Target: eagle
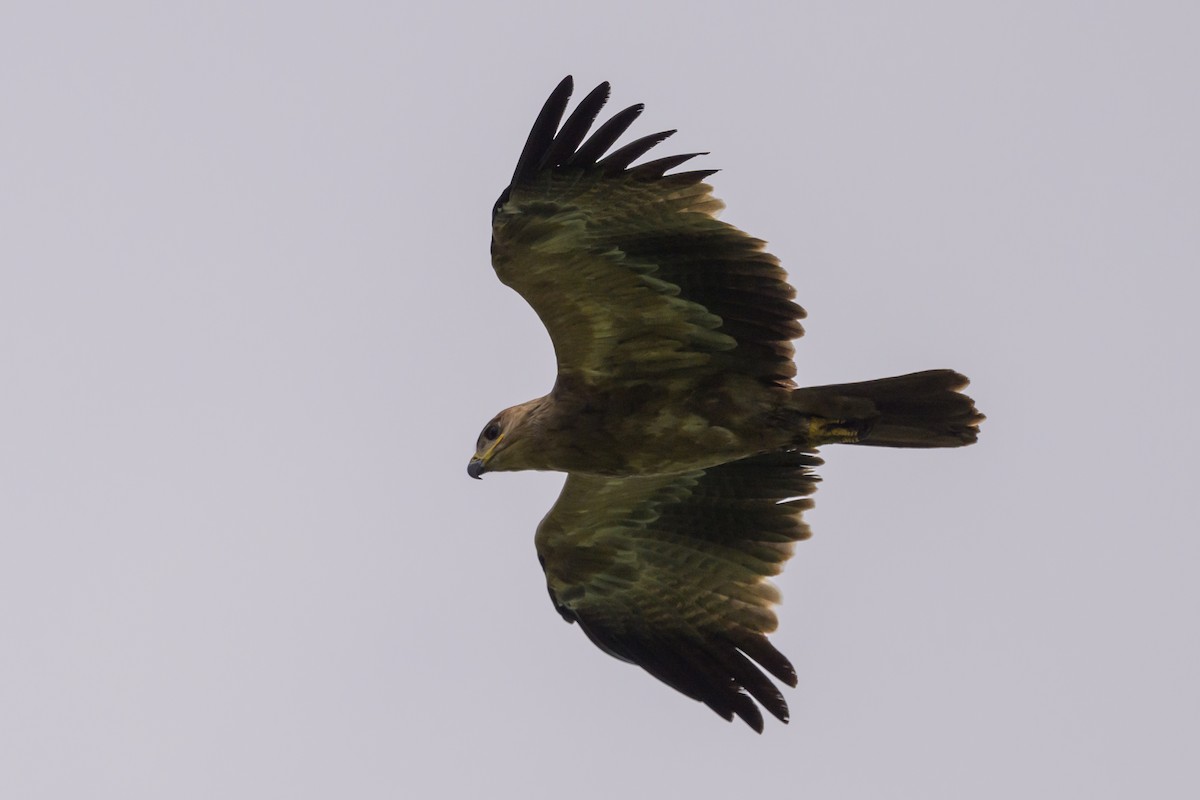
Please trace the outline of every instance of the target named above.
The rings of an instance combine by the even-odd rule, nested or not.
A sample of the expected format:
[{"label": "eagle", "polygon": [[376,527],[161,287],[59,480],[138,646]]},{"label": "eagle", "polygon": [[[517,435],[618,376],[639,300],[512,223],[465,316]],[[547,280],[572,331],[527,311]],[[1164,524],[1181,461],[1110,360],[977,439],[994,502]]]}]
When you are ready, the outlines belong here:
[{"label": "eagle", "polygon": [[767,638],[777,628],[775,577],[810,530],[802,518],[816,486],[817,448],[832,443],[908,448],[956,447],[975,443],[983,416],[961,391],[969,381],[956,371],[940,369],[865,382],[798,388],[792,341],[802,336],[804,313],[778,259],[764,250],[766,243],[717,218],[723,206],[705,180],[717,170],[676,170],[699,152],[634,163],[676,131],[656,132],[611,149],[644,109],[641,104],[625,108],[591,131],[611,92],[607,81],[594,88],[564,120],[574,85],[569,75],[555,87],[534,122],[509,184],[492,208],[491,261],[499,279],[520,294],[540,317],[553,342],[558,374],[548,395],[502,410],[483,427],[467,470],[472,479],[494,471],[545,470],[567,473],[560,496],[536,529],[535,546],[554,608],[604,652],[641,668],[726,719],[739,718],[761,734],[764,709],[786,724],[789,706],[774,680],[796,686],[794,666]]}]

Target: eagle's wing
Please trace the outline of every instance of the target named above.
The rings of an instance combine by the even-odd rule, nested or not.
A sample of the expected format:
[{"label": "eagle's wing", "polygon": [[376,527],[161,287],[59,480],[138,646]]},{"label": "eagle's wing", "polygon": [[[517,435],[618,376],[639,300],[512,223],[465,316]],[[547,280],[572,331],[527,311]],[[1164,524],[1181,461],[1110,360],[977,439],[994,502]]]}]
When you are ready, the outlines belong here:
[{"label": "eagle's wing", "polygon": [[762,250],[764,243],[715,218],[722,206],[703,179],[716,170],[664,174],[697,154],[673,156],[635,166],[630,164],[674,131],[646,136],[604,155],[642,110],[640,104],[621,111],[584,140],[609,93],[607,82],[591,92],[559,128],[573,86],[569,76],[554,90],[534,124],[511,182],[496,204],[493,217],[492,261],[500,279],[520,293],[538,313],[553,340],[560,377],[590,384],[682,373],[737,372],[788,385],[795,372],[791,340],[802,334],[803,309],[791,300],[795,294],[776,258]]},{"label": "eagle's wing", "polygon": [[800,519],[818,480],[811,470],[821,459],[804,452],[781,452],[753,457],[700,471],[664,476],[609,478],[570,474],[556,503],[537,530],[536,544],[553,602],[566,620],[578,623],[593,643],[613,656],[638,665],[677,690],[704,703],[728,720],[735,714],[760,733],[764,719],[751,697],[782,721],[788,721],[786,700],[762,670],[793,687],[797,679],[791,663],[765,638],[778,624],[772,608],[780,596],[768,577],[779,573],[797,541],[809,537],[808,526]]}]

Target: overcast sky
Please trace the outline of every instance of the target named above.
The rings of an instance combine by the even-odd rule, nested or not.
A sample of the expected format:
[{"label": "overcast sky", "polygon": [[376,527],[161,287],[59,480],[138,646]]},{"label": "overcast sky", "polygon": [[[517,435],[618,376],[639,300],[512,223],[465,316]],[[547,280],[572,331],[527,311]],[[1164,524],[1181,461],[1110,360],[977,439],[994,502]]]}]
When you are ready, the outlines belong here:
[{"label": "overcast sky", "polygon": [[[1197,269],[1200,265],[1200,14],[1192,3],[1010,2],[719,3],[202,3],[7,4],[0,17],[0,795],[6,798],[785,797],[844,798],[1181,797],[1200,792],[1200,592],[1196,525]],[[464,469],[479,430],[498,409],[546,392],[553,380],[552,348],[535,314],[495,278],[488,260],[489,214],[546,94],[569,72],[580,96],[600,80],[613,81],[613,109],[647,103],[634,134],[679,128],[660,154],[704,150],[729,221],[766,240],[788,269],[810,316],[797,352],[801,381],[821,384],[948,366],[966,373],[987,420],[977,447],[932,453],[828,447],[809,540],[786,569],[777,645],[798,668],[791,722],[756,735],[601,653],[552,610],[532,545],[533,529],[555,498],[562,476],[530,473],[469,480]]]}]

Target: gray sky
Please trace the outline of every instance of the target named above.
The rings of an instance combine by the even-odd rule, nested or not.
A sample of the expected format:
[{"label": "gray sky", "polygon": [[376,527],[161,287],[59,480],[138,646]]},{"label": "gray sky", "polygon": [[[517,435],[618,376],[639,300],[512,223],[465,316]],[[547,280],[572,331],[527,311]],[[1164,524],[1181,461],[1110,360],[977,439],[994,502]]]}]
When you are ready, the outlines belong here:
[{"label": "gray sky", "polygon": [[[0,796],[16,798],[411,797],[711,797],[952,798],[1189,796],[1199,790],[1200,652],[1196,522],[1197,268],[1200,263],[1200,13],[1190,3],[797,3],[543,4],[269,4],[10,4],[0,18],[0,689]],[[565,73],[577,77],[577,97],[602,79],[614,82],[613,108],[646,102],[636,133],[680,129],[662,153],[707,150],[727,220],[771,242],[811,315],[797,354],[802,381],[822,384],[945,366],[965,372],[987,421],[978,447],[934,453],[828,447],[813,529],[784,574],[779,645],[799,670],[790,723],[757,736],[599,652],[552,610],[533,551],[532,531],[557,494],[560,475],[465,476],[477,431],[500,408],[545,392],[554,378],[551,346],[532,310],[496,280],[488,262],[488,217],[544,97]]]}]

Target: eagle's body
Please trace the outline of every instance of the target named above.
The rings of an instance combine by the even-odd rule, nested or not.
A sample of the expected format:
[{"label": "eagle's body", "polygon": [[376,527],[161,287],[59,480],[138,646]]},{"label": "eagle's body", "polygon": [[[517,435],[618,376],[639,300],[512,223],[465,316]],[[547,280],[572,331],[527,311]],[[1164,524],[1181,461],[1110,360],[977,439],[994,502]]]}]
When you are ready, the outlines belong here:
[{"label": "eagle's body", "polygon": [[546,102],[493,216],[492,262],[500,279],[523,295],[545,323],[555,347],[559,375],[550,394],[502,411],[484,428],[468,471],[556,470],[570,475],[557,502],[539,527],[535,540],[555,607],[608,653],[636,664],[727,718],[738,715],[759,731],[763,722],[755,700],[786,722],[787,704],[761,669],[794,686],[792,665],[765,638],[774,629],[777,592],[767,578],[779,572],[795,542],[809,535],[800,515],[816,485],[814,448],[834,442],[901,447],[951,447],[974,443],[982,416],[959,390],[968,382],[958,372],[937,370],[859,383],[796,388],[792,340],[802,335],[803,312],[777,259],[764,251],[762,242],[715,218],[722,205],[703,181],[712,171],[667,173],[696,154],[630,165],[671,132],[649,135],[605,155],[642,109],[634,105],[588,134],[608,95],[607,83],[596,87],[559,128],[572,87],[567,77]]},{"label": "eagle's body", "polygon": [[788,409],[789,391],[775,387],[748,387],[749,380],[738,376],[714,376],[699,387],[686,382],[643,382],[596,391],[559,386],[549,395],[516,408],[526,411],[522,439],[506,449],[502,470],[544,470],[608,476],[664,474],[704,468],[792,445],[814,446],[823,442],[805,441],[801,413]]}]

